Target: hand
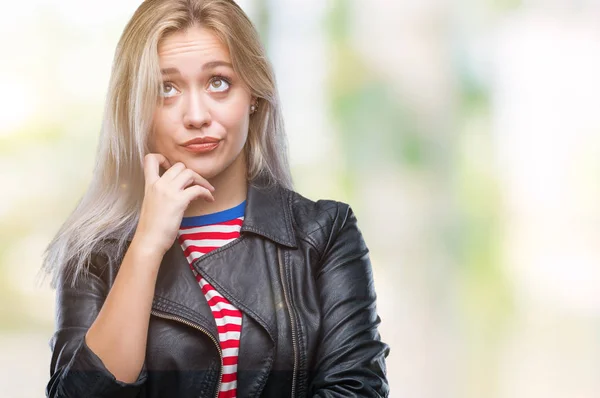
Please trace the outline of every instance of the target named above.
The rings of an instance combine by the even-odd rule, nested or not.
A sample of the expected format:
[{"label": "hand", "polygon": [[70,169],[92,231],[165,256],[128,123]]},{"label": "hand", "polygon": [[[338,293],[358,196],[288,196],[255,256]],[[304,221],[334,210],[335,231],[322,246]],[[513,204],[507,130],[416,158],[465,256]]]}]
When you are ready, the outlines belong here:
[{"label": "hand", "polygon": [[[208,201],[214,201],[213,192],[214,188],[208,181],[192,170],[185,167],[183,163],[179,162],[171,166],[168,161],[163,155],[155,153],[148,153],[144,159],[145,191],[139,219],[134,239],[143,250],[157,251],[162,257],[172,245],[176,238],[180,227],[184,212],[192,201],[201,197]],[[167,170],[161,177],[159,174],[159,165]]]}]

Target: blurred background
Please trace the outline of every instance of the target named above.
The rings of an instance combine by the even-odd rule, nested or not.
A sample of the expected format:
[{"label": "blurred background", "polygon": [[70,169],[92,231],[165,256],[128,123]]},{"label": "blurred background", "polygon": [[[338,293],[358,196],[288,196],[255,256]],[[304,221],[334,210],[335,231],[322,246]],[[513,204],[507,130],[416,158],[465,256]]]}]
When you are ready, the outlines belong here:
[{"label": "blurred background", "polygon": [[[391,345],[388,367],[393,397],[591,398],[600,396],[600,116],[600,2],[596,0],[424,0],[238,0],[260,31],[275,69],[284,108],[296,189],[306,197],[335,199],[351,203],[371,251],[383,339]],[[53,331],[54,291],[37,279],[42,252],[83,193],[90,181],[113,53],[121,32],[140,0],[105,0],[99,2],[28,0],[7,5],[0,29],[0,70],[7,90],[0,98],[0,384],[3,398],[43,397],[49,374],[50,351],[48,343]]]}]

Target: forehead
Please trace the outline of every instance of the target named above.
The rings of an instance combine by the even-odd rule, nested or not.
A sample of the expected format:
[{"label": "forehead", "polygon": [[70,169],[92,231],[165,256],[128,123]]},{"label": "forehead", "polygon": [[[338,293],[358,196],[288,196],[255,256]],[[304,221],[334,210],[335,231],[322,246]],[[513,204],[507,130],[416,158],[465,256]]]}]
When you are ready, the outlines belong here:
[{"label": "forehead", "polygon": [[179,59],[194,58],[197,60],[200,58],[210,61],[216,59],[226,61],[230,61],[229,53],[226,47],[214,33],[209,29],[193,26],[188,29],[174,32],[167,35],[159,42],[158,51],[159,60],[162,62],[176,61]]}]

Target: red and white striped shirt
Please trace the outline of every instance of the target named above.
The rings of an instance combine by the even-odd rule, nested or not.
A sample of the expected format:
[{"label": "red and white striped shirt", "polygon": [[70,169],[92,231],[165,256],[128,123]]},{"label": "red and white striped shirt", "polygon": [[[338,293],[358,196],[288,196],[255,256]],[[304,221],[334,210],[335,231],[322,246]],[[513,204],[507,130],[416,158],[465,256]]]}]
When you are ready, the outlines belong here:
[{"label": "red and white striped shirt", "polygon": [[210,307],[216,322],[219,335],[219,340],[222,352],[223,370],[218,398],[236,398],[237,384],[237,369],[240,338],[242,323],[242,313],[208,283],[191,265],[197,258],[234,240],[240,236],[240,232],[243,221],[246,201],[239,205],[224,211],[196,217],[184,217],[178,235],[179,242],[194,274]]}]

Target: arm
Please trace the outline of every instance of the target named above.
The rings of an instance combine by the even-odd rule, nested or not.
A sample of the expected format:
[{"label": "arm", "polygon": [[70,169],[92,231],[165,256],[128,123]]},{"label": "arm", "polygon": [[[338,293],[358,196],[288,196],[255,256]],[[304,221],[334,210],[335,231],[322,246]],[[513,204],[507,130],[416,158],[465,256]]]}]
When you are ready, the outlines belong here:
[{"label": "arm", "polygon": [[125,256],[116,278],[96,319],[87,332],[85,338],[85,344],[98,355],[117,380],[129,383],[136,381],[141,372],[145,357],[149,321],[152,302],[158,271],[163,255],[159,252],[152,252],[137,244],[135,238]]},{"label": "arm", "polygon": [[[88,276],[79,278],[74,287],[64,272],[57,288],[57,307],[56,312],[57,330],[51,341],[52,350],[51,377],[46,393],[50,397],[136,397],[147,375],[142,369],[144,360],[150,311],[157,271],[161,257],[152,257],[137,249],[133,242],[124,258],[111,290],[105,282],[91,271]],[[92,267],[102,269],[105,259],[99,255],[95,255],[92,260]]]},{"label": "arm", "polygon": [[315,279],[320,293],[322,330],[317,357],[315,374],[309,390],[313,397],[380,397],[389,395],[389,388],[386,377],[385,357],[389,354],[389,347],[381,342],[377,328],[380,322],[376,312],[376,299],[368,250],[357,225],[357,221],[351,209],[345,204],[340,204],[331,236],[324,249],[320,269]]},{"label": "arm", "polygon": [[[61,277],[57,291],[57,330],[51,342],[53,353],[51,367],[51,379],[47,387],[47,395],[52,398],[109,397],[136,397],[146,376],[143,366],[145,356],[151,306],[158,272],[163,256],[174,242],[184,212],[191,201],[202,197],[213,202],[212,192],[214,188],[204,179],[181,163],[171,166],[165,157],[159,154],[147,154],[144,159],[145,193],[135,234],[112,285],[90,272],[87,278],[77,278],[77,283],[73,287],[65,271]],[[92,268],[101,270],[105,268],[100,255],[92,257]],[[162,165],[166,172],[160,177],[158,167]]]}]

